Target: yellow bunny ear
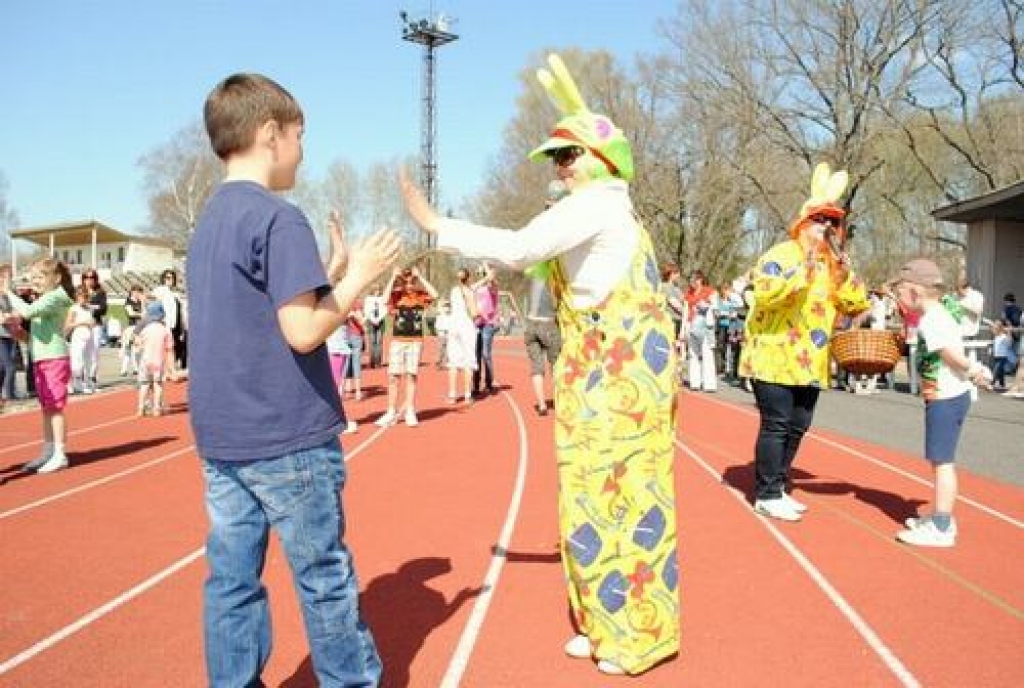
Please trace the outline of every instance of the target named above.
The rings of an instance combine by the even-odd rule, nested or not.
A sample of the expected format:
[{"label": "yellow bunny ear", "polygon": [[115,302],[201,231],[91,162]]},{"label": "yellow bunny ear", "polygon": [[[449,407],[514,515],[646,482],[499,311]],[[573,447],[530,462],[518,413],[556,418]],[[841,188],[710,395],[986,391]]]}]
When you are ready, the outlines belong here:
[{"label": "yellow bunny ear", "polygon": [[843,194],[847,187],[849,180],[849,176],[846,170],[842,170],[831,175],[823,194],[826,201],[836,203]]},{"label": "yellow bunny ear", "polygon": [[571,75],[561,59],[557,54],[551,54],[548,58],[549,70],[541,68],[537,70],[537,78],[544,88],[553,104],[565,115],[572,115],[587,111],[587,107]]},{"label": "yellow bunny ear", "polygon": [[824,197],[831,175],[831,169],[828,163],[822,162],[816,166],[812,176],[811,189],[811,198],[815,200]]}]

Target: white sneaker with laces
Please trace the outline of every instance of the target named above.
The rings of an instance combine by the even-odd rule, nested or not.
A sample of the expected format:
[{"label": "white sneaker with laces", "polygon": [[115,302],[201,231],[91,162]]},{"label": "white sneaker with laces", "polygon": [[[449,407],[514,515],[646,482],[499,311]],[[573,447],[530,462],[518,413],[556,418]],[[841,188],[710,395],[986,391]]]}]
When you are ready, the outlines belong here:
[{"label": "white sneaker with laces", "polygon": [[955,545],[956,534],[952,526],[947,531],[941,531],[931,519],[917,519],[914,525],[903,531],[897,533],[896,538],[901,542],[918,546],[935,547],[951,547]]},{"label": "white sneaker with laces", "polygon": [[68,467],[69,463],[66,455],[62,452],[55,451],[46,462],[39,467],[36,472],[42,474],[53,472]]},{"label": "white sneaker with laces", "polygon": [[[926,514],[918,517],[910,517],[904,520],[904,524],[907,529],[914,529],[923,526],[925,522],[931,520],[931,514]],[[957,534],[957,525],[955,520],[951,520],[948,532],[955,538]]]},{"label": "white sneaker with laces", "polygon": [[592,646],[588,637],[583,635],[576,635],[565,644],[564,649],[565,653],[570,657],[583,659],[592,657]]},{"label": "white sneaker with laces", "polygon": [[377,426],[384,427],[394,426],[397,421],[397,414],[393,409],[389,409],[386,413],[379,418],[375,423]]},{"label": "white sneaker with laces", "polygon": [[802,514],[808,511],[807,505],[797,500],[783,490],[781,499],[792,508],[795,512]]},{"label": "white sneaker with laces", "polygon": [[758,513],[776,519],[793,522],[801,520],[801,514],[780,497],[776,499],[756,500],[754,504],[754,510]]},{"label": "white sneaker with laces", "polygon": [[414,427],[418,426],[418,419],[414,410],[409,408],[404,415],[404,421],[406,425],[410,427]]}]

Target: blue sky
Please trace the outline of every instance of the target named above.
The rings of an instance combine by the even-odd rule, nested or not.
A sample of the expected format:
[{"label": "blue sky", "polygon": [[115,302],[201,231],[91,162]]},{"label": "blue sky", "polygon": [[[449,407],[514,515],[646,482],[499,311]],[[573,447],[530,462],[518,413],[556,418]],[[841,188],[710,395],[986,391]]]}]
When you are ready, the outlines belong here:
[{"label": "blue sky", "polygon": [[395,2],[391,0],[153,0],[4,0],[0,5],[0,81],[3,85],[0,168],[9,181],[8,200],[24,227],[94,218],[127,232],[139,231],[149,224],[137,159],[170,140],[182,128],[199,119],[204,98],[215,83],[234,71],[259,71],[279,81],[301,102],[307,119],[304,172],[320,178],[329,163],[341,157],[362,168],[374,162],[419,153],[423,48],[402,40],[399,9],[417,17],[442,12],[457,19],[452,28],[460,40],[437,50],[438,159],[443,205],[454,206],[477,189],[490,157],[498,151],[503,129],[512,116],[520,86],[516,76],[546,48],[604,48],[631,64],[634,56],[664,47],[655,26],[677,12],[674,0],[513,1],[465,0]]}]

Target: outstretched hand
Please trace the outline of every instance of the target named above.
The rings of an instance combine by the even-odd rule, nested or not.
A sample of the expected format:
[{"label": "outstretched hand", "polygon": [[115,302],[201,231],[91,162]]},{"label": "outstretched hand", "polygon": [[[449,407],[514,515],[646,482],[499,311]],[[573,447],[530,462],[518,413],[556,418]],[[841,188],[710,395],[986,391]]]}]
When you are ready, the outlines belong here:
[{"label": "outstretched hand", "polygon": [[438,229],[437,224],[440,218],[438,214],[430,204],[419,187],[411,181],[405,167],[400,167],[399,172],[399,181],[404,201],[407,211],[417,225],[428,234],[435,234]]}]

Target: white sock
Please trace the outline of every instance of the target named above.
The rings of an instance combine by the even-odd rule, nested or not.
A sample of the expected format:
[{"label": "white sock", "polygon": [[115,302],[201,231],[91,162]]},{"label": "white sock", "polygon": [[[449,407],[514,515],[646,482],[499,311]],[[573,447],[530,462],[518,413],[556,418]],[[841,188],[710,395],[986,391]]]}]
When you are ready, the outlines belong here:
[{"label": "white sock", "polygon": [[52,446],[52,450],[51,455],[64,454],[64,444],[59,442],[55,442]]}]

